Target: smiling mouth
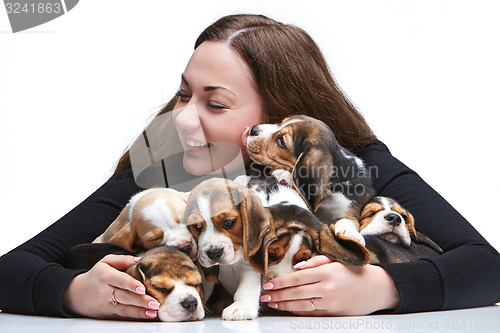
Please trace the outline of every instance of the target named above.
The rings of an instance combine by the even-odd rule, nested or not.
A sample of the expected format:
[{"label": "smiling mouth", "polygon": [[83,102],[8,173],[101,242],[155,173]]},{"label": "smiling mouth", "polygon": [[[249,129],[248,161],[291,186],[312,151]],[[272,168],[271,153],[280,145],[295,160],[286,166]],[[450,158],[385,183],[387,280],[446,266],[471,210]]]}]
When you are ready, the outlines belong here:
[{"label": "smiling mouth", "polygon": [[203,142],[191,139],[186,139],[185,142],[188,148],[204,148],[212,146],[212,144],[211,143]]}]

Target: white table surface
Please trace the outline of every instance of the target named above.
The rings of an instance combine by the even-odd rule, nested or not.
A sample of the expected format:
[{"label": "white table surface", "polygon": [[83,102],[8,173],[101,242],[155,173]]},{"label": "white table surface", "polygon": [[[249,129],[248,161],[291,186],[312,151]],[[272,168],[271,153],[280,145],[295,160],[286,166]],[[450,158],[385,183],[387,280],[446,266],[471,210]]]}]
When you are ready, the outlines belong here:
[{"label": "white table surface", "polygon": [[252,333],[265,332],[314,332],[319,331],[342,332],[352,331],[361,332],[485,332],[500,332],[500,305],[486,307],[470,309],[399,315],[377,315],[358,317],[330,317],[324,318],[272,316],[264,316],[252,321],[228,322],[215,317],[210,317],[197,322],[185,322],[177,323],[153,322],[109,321],[90,319],[69,319],[31,316],[0,313],[0,333],[44,332],[57,333],[90,332],[150,333],[161,332],[217,333],[239,331]]}]

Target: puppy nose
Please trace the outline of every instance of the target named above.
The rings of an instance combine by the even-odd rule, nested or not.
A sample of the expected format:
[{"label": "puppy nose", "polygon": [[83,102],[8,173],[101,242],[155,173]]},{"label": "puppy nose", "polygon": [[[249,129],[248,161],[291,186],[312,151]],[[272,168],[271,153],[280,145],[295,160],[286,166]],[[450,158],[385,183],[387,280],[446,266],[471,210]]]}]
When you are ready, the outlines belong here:
[{"label": "puppy nose", "polygon": [[186,243],[178,247],[178,248],[180,251],[185,253],[189,255],[191,251],[192,247],[191,243]]},{"label": "puppy nose", "polygon": [[198,305],[198,304],[197,300],[193,297],[191,297],[184,299],[181,303],[182,307],[188,311],[190,312],[194,312],[196,309]]},{"label": "puppy nose", "polygon": [[398,226],[401,222],[401,219],[399,215],[395,214],[389,214],[385,216],[386,221],[390,224],[394,226]]},{"label": "puppy nose", "polygon": [[216,261],[214,260],[219,260],[222,256],[223,253],[223,249],[221,248],[217,249],[214,249],[206,251],[207,255],[210,259]]},{"label": "puppy nose", "polygon": [[257,136],[258,134],[258,125],[254,125],[251,130],[249,134],[251,136]]}]

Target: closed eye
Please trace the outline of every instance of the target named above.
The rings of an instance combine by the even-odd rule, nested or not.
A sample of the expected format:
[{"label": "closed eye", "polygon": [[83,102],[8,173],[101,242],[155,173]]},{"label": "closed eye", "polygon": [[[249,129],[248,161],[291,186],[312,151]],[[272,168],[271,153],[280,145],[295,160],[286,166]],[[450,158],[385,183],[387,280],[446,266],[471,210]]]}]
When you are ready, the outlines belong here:
[{"label": "closed eye", "polygon": [[170,294],[173,290],[174,288],[157,287],[156,287],[154,288],[156,289],[160,292],[166,294]]}]

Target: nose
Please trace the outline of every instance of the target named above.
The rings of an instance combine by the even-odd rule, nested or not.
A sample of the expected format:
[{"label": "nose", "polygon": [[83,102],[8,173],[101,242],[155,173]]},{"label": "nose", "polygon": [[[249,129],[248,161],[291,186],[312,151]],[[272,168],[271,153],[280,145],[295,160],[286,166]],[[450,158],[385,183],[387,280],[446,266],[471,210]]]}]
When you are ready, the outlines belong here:
[{"label": "nose", "polygon": [[197,300],[193,297],[188,297],[181,302],[182,307],[188,311],[190,312],[194,312],[196,309],[198,305],[198,304]]},{"label": "nose", "polygon": [[192,249],[192,247],[191,243],[187,242],[189,243],[184,243],[184,244],[178,247],[178,248],[180,251],[185,253],[189,255]]},{"label": "nose", "polygon": [[396,226],[398,226],[401,222],[401,217],[399,215],[395,214],[389,214],[385,216],[386,221],[391,225]]},{"label": "nose", "polygon": [[196,104],[189,104],[184,107],[180,109],[176,110],[177,115],[175,118],[175,123],[176,127],[186,131],[191,131],[200,127],[201,125],[199,114],[195,105]]},{"label": "nose", "polygon": [[251,136],[257,136],[258,134],[258,125],[254,125],[251,130],[249,134]]},{"label": "nose", "polygon": [[222,257],[223,251],[222,247],[217,249],[213,249],[209,250],[206,251],[207,255],[210,259],[215,261],[219,260]]}]

